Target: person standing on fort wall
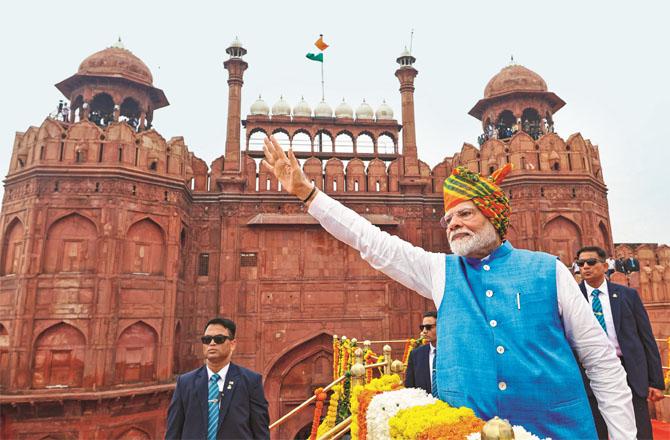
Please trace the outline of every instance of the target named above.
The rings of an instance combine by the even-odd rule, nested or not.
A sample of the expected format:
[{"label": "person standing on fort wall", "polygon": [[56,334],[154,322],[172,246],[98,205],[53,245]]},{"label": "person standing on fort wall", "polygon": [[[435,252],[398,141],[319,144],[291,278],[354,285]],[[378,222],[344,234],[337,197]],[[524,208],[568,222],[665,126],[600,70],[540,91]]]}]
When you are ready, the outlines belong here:
[{"label": "person standing on fort wall", "polygon": [[444,183],[445,215],[442,220],[453,255],[429,252],[382,231],[354,212],[320,191],[308,180],[291,150],[286,154],[273,136],[265,139],[263,165],[275,175],[285,189],[305,203],[310,214],[333,236],[356,249],[372,267],[434,302],[438,310],[437,333],[439,348],[436,361],[438,397],[453,406],[468,406],[483,420],[499,416],[540,436],[558,439],[596,439],[597,434],[573,349],[584,366],[612,439],[635,439],[636,431],[630,389],[622,366],[568,269],[552,255],[516,249],[504,239],[510,216],[509,201],[498,185],[510,170],[509,164],[487,179],[462,167],[457,167]]}]

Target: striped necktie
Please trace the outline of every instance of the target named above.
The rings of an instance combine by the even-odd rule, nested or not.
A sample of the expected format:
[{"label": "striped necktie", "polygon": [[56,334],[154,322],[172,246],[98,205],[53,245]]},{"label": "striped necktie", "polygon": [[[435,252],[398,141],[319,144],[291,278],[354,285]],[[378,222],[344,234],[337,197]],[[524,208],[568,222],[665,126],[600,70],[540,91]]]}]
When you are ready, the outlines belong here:
[{"label": "striped necktie", "polygon": [[431,388],[431,392],[432,396],[438,398],[437,380],[436,369],[436,348],[433,348],[433,357],[432,364],[431,381],[432,385]]},{"label": "striped necktie", "polygon": [[592,309],[595,316],[605,332],[607,333],[606,323],[605,322],[604,315],[601,302],[599,298],[599,294],[601,293],[598,289],[594,289],[591,294],[593,299],[592,300]]},{"label": "striped necktie", "polygon": [[218,385],[218,381],[220,378],[219,374],[214,373],[209,380],[208,397],[208,425],[207,440],[216,440],[218,428],[219,414],[219,395],[220,393]]}]

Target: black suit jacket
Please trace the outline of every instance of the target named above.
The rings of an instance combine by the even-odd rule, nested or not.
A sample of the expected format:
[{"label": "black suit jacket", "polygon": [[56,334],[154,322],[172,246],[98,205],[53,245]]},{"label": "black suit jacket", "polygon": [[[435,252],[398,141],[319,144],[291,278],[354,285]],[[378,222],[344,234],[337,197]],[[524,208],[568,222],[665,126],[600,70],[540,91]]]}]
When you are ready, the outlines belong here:
[{"label": "black suit jacket", "polygon": [[412,350],[408,358],[405,380],[405,387],[414,387],[424,389],[427,393],[431,394],[431,382],[429,356],[431,347],[430,344],[426,344]]},{"label": "black suit jacket", "polygon": [[[628,381],[632,391],[640,397],[645,398],[648,394],[648,388],[651,387],[663,390],[665,386],[660,356],[647,314],[636,290],[622,285],[612,283],[608,281],[609,300],[617,338],[621,350]],[[587,292],[583,281],[579,285],[584,296],[588,302]],[[590,387],[587,386],[587,391],[591,393]]]},{"label": "black suit jacket", "polygon": [[640,270],[639,262],[637,259],[633,258],[628,258],[624,260],[624,268],[627,274],[628,273],[635,272]]},{"label": "black suit jacket", "polygon": [[[220,409],[217,439],[269,439],[269,425],[268,404],[265,398],[261,376],[255,372],[231,363],[224,381],[223,394]],[[208,422],[208,377],[206,366],[199,368],[178,377],[176,387],[168,411],[166,439],[206,439]]]}]

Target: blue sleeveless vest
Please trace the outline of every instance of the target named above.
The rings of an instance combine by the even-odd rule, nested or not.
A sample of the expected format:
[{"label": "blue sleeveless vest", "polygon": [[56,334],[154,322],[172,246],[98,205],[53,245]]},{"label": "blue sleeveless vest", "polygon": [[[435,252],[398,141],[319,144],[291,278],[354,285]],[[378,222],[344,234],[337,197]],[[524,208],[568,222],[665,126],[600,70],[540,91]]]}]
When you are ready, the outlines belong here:
[{"label": "blue sleeveless vest", "polygon": [[578,366],[565,335],[558,309],[556,283],[556,257],[547,254],[514,249],[509,242],[505,242],[485,260],[469,259],[452,255],[446,255],[446,281],[444,294],[438,313],[437,378],[439,397],[453,406],[471,407],[480,418],[487,420],[497,415],[515,425],[521,425],[541,438],[550,437],[554,440],[571,439],[597,439],[591,412]]}]

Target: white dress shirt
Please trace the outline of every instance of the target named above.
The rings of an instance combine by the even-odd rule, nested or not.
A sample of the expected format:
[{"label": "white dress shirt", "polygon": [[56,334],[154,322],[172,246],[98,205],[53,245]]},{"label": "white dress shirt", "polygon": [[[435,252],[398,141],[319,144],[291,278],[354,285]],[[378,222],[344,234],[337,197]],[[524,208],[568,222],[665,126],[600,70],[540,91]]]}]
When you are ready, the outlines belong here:
[{"label": "white dress shirt", "polygon": [[[596,287],[600,292],[598,296],[602,306],[604,320],[605,320],[607,336],[609,341],[616,350],[617,356],[621,357],[622,355],[621,349],[618,342],[615,326],[614,324],[607,283],[605,279],[601,285],[602,286]],[[586,289],[589,302],[592,307],[593,299],[592,293],[596,288],[592,287],[586,282],[584,284]]]},{"label": "white dress shirt", "polygon": [[436,354],[435,352],[436,348],[432,343],[430,343],[429,360],[429,371],[430,375],[431,391],[433,388],[433,372],[434,358]]},{"label": "white dress shirt", "polygon": [[208,375],[208,383],[214,373],[217,373],[219,376],[217,383],[219,390],[220,393],[223,392],[224,383],[230,364],[230,363],[227,364],[221,369],[217,372],[213,372],[207,365],[206,367]]},{"label": "white dress shirt", "polygon": [[[576,352],[590,380],[591,387],[598,401],[600,411],[606,421],[611,440],[634,439],[637,433],[632,404],[632,395],[626,381],[626,374],[610,343],[604,337],[602,329],[569,270],[557,259],[556,268],[556,280],[558,307],[562,319],[567,340]],[[431,298],[439,310],[445,288],[445,254],[430,252],[380,230],[361,216],[323,193],[319,191],[309,206],[308,212],[332,235],[360,252],[361,257],[373,267],[398,282],[427,298]],[[523,297],[519,300],[523,308]]]}]

